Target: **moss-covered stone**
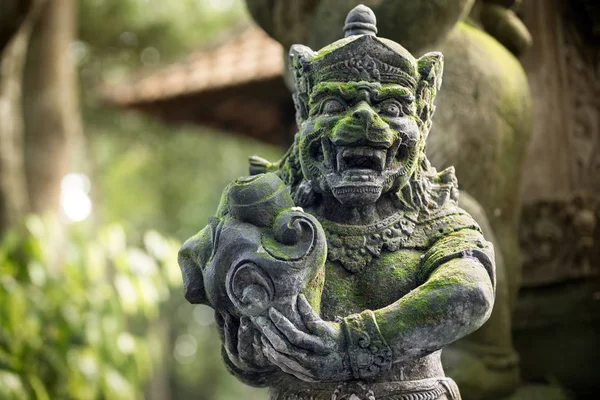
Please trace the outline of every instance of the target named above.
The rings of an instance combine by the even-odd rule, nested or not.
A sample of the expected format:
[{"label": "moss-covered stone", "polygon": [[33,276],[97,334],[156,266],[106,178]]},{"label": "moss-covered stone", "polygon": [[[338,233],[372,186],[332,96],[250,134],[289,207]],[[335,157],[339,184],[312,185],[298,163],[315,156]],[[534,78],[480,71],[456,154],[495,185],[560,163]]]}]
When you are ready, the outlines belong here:
[{"label": "moss-covered stone", "polygon": [[[286,183],[286,191],[274,184],[275,196],[250,191],[264,179],[276,179],[271,172],[230,187],[218,224],[211,225],[212,248],[201,250],[212,257],[191,271],[204,277],[208,302],[223,315],[224,357],[234,372],[246,381],[273,386],[273,399],[300,398],[323,399],[356,395],[357,383],[364,382],[364,390],[376,397],[426,395],[430,398],[459,398],[457,386],[443,375],[439,352],[444,347],[479,328],[490,315],[493,306],[496,280],[492,246],[485,240],[477,223],[457,205],[457,184],[452,167],[439,172],[430,164],[424,151],[435,108],[434,101],[441,84],[444,57],[435,51],[416,59],[401,45],[375,36],[372,12],[362,5],[350,14],[345,31],[349,36],[315,53],[304,46],[294,46],[291,51],[299,132],[292,147],[279,163],[259,162],[267,170],[271,170]],[[259,334],[263,359],[254,339],[244,336],[249,329],[244,324],[248,317]],[[305,209],[297,210],[275,201],[280,193]],[[343,382],[336,389],[331,382]]]}]

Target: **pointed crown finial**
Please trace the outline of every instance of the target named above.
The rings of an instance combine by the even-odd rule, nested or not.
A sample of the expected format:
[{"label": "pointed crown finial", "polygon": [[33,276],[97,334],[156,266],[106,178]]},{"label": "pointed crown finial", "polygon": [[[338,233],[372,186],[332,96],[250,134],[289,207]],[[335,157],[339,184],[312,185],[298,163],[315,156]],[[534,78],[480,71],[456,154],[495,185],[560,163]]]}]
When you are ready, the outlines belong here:
[{"label": "pointed crown finial", "polygon": [[363,34],[375,36],[377,34],[376,17],[373,11],[367,6],[360,4],[351,10],[346,17],[344,28],[344,36],[347,37],[355,35],[361,35]]}]

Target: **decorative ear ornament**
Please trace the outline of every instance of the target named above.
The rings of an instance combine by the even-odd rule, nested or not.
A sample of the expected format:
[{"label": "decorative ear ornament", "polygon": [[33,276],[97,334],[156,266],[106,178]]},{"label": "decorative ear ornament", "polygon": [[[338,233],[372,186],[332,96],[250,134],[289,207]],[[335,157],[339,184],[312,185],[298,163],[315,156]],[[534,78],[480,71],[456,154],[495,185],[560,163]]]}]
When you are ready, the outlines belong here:
[{"label": "decorative ear ornament", "polygon": [[309,79],[310,74],[308,70],[310,66],[307,60],[315,53],[309,48],[302,45],[293,45],[290,50],[290,66],[295,85],[295,92],[293,96],[296,112],[296,120],[298,127],[308,116],[308,94],[311,89]]},{"label": "decorative ear ornament", "polygon": [[418,61],[418,66],[420,78],[417,88],[417,114],[425,127],[424,131],[426,136],[431,128],[431,122],[435,109],[434,100],[437,94],[437,91],[441,88],[443,71],[443,55],[439,52],[430,52],[421,57]]}]

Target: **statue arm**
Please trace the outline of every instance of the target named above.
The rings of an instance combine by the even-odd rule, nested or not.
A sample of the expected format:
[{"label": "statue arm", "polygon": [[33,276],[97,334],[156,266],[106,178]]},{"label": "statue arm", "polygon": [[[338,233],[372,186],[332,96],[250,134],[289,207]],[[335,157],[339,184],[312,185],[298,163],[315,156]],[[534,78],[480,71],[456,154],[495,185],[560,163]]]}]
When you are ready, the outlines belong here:
[{"label": "statue arm", "polygon": [[[303,43],[315,48],[320,48],[338,39],[339,35],[338,27],[343,26],[347,11],[366,1],[358,0],[341,2],[337,0],[303,0],[299,1],[277,0],[246,0],[246,4],[251,15],[258,24],[271,36],[288,48],[296,43]],[[443,39],[454,26],[468,14],[474,4],[474,0],[415,0],[402,2],[395,0],[379,0],[369,5],[377,15],[377,21],[380,35],[398,42],[411,51],[421,51],[432,46]]]},{"label": "statue arm", "polygon": [[428,250],[422,260],[422,284],[394,303],[381,309],[374,311],[372,315],[381,334],[391,349],[394,363],[420,357],[439,349],[479,328],[491,314],[495,293],[495,277],[493,248],[490,243],[485,241],[480,233],[472,229],[465,229],[448,235],[441,239]]},{"label": "statue arm", "polygon": [[405,296],[388,306],[374,311],[368,310],[347,316],[341,322],[323,321],[302,295],[298,300],[298,312],[308,332],[298,328],[285,316],[272,308],[269,313],[270,319],[259,319],[255,321],[264,336],[263,342],[265,354],[273,364],[303,380],[335,381],[351,379],[367,379],[389,370],[394,363],[403,362],[427,355],[468,334],[480,327],[490,316],[494,300],[495,285],[494,258],[491,244],[485,241],[479,231],[467,228],[448,234],[434,244],[424,255],[421,261],[421,284]]}]

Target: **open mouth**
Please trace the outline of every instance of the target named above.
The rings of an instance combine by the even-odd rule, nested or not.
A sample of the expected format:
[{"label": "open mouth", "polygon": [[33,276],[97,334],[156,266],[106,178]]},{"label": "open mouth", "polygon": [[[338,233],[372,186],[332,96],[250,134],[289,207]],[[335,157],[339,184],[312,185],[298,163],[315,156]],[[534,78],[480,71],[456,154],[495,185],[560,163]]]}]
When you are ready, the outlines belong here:
[{"label": "open mouth", "polygon": [[344,204],[352,205],[371,204],[379,198],[385,186],[399,170],[400,166],[393,163],[397,160],[401,139],[396,140],[391,147],[381,148],[363,145],[359,146],[335,145],[327,138],[322,137],[321,146],[315,146],[312,156],[314,160],[321,160],[327,171],[326,179],[332,192],[337,199]]},{"label": "open mouth", "polygon": [[354,175],[358,173],[373,175],[381,175],[383,171],[390,168],[392,163],[397,156],[400,140],[398,140],[389,148],[384,149],[367,146],[336,146],[327,139],[323,138],[322,147],[318,147],[326,153],[321,155],[321,159],[325,158],[332,169],[339,174],[346,175]]},{"label": "open mouth", "polygon": [[384,170],[386,161],[386,151],[365,147],[340,147],[337,152],[336,161],[336,168],[339,173],[350,172],[373,172],[380,173]]}]

